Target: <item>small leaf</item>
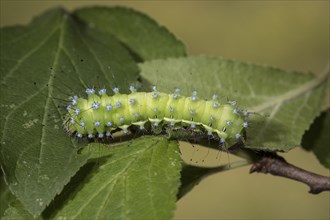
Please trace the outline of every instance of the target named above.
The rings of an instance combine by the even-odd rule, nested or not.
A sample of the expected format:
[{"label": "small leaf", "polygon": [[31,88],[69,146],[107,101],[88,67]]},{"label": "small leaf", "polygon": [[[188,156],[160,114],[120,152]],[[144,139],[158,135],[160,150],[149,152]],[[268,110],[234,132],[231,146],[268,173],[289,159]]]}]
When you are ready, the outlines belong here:
[{"label": "small leaf", "polygon": [[232,61],[221,58],[199,57],[182,58],[150,61],[140,64],[141,74],[149,83],[157,84],[160,90],[167,92],[173,92],[175,87],[179,87],[183,90],[182,94],[191,96],[191,90],[197,90],[202,98],[211,98],[214,93],[218,94],[225,103],[227,99],[239,101],[239,107],[256,113],[250,120],[250,126],[247,130],[247,147],[260,150],[275,151],[287,151],[295,147],[300,145],[303,133],[307,129],[318,114],[325,99],[325,95],[327,74],[317,77],[311,74],[295,73],[286,72],[282,70],[269,67],[243,63],[236,61]]},{"label": "small leaf", "polygon": [[1,107],[1,164],[5,177],[10,189],[28,210],[34,215],[39,215],[55,196],[86,161],[89,155],[77,155],[80,145],[67,135],[63,128],[63,121],[62,117],[66,112],[65,106],[68,105],[68,96],[83,93],[85,86],[101,85],[109,88],[117,86],[128,92],[128,83],[136,81],[138,74],[135,62],[127,50],[114,38],[90,29],[82,23],[63,10],[58,9],[49,11],[37,18],[28,26],[20,26],[1,28]]},{"label": "small leaf", "polygon": [[168,142],[167,138],[159,137],[144,137],[129,143],[116,146],[110,146],[98,144],[90,144],[86,151],[92,151],[93,156],[86,166],[92,166],[93,172],[87,172],[89,173],[86,177],[81,176],[80,184],[75,190],[71,190],[71,195],[68,201],[54,218],[79,219],[168,219],[172,218],[175,207],[177,190],[180,184],[180,178],[181,160],[178,147],[178,143],[175,141]]},{"label": "small leaf", "polygon": [[160,58],[175,57],[186,56],[185,47],[182,42],[177,39],[173,34],[169,32],[166,28],[159,25],[152,19],[144,14],[128,8],[118,7],[93,7],[91,8],[85,8],[75,11],[75,14],[80,18],[86,22],[92,27],[102,32],[104,32],[114,36],[118,39],[142,60],[148,60]]},{"label": "small leaf", "polygon": [[314,122],[311,126],[309,130],[305,133],[303,137],[302,144],[303,148],[309,151],[313,151],[314,153],[317,157],[321,164],[330,169],[330,152],[329,148],[330,144],[330,110],[323,112],[320,116],[316,118]]}]

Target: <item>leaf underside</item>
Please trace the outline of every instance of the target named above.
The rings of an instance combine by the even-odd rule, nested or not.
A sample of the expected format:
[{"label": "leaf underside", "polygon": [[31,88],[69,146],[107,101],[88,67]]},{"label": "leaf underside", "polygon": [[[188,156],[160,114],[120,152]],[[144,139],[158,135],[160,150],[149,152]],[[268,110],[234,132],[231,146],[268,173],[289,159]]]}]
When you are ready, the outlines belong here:
[{"label": "leaf underside", "polygon": [[[110,34],[96,29],[87,24],[88,18],[84,20],[61,9],[55,9],[47,12],[33,20],[30,25],[7,27],[1,29],[1,132],[1,164],[5,179],[11,191],[33,215],[39,215],[57,194],[59,194],[70,179],[88,159],[89,154],[77,154],[78,149],[85,145],[68,136],[63,129],[63,121],[62,116],[65,114],[69,96],[82,95],[87,86],[105,87],[109,90],[118,86],[124,93],[129,91],[128,86],[135,83],[139,76],[134,53],[140,54],[139,48],[131,48],[129,38],[126,42],[116,38],[116,30]],[[125,27],[130,20],[135,18],[141,20],[140,27],[147,26],[169,44],[177,44],[182,47],[181,42],[177,41],[168,31],[140,13],[122,13],[123,9],[109,9],[110,13],[114,13],[114,20],[118,14],[121,25]],[[143,56],[152,59],[154,52],[143,51]],[[159,52],[157,56],[166,57],[172,54]],[[171,55],[176,56],[186,54],[182,51]],[[103,24],[94,23],[101,29]],[[140,39],[136,37],[135,44]],[[134,29],[130,32],[134,35]],[[146,39],[140,38],[141,42]]]},{"label": "leaf underside", "polygon": [[[176,196],[180,181],[181,160],[177,141],[168,142],[167,138],[159,137],[142,137],[126,144],[122,144],[117,146],[110,146],[98,144],[91,144],[84,151],[92,151],[93,156],[73,181],[77,183],[75,187],[64,189],[63,194],[69,194],[66,202],[60,197],[54,201],[54,207],[59,206],[58,202],[62,201],[63,207],[51,218],[84,219],[168,219],[172,218],[176,202]],[[87,169],[90,171],[82,172]]]}]

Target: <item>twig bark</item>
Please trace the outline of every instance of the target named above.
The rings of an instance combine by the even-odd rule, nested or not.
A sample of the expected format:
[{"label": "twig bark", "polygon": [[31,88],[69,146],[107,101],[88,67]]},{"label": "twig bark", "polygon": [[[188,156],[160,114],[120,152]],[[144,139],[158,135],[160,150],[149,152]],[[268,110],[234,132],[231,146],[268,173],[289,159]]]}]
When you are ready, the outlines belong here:
[{"label": "twig bark", "polygon": [[275,154],[264,154],[259,161],[253,164],[250,170],[250,173],[258,172],[265,173],[265,174],[269,173],[276,176],[280,176],[298,181],[307,184],[310,188],[309,192],[313,194],[317,194],[326,191],[330,191],[330,177],[322,176],[305,170],[288,163],[281,157]]}]

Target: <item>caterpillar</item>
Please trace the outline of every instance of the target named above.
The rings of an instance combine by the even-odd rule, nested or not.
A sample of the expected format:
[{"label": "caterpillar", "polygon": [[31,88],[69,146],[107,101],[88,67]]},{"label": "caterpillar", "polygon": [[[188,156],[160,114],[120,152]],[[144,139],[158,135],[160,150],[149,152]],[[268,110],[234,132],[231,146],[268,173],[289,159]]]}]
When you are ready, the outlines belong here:
[{"label": "caterpillar", "polygon": [[65,117],[65,127],[69,134],[72,134],[80,138],[86,137],[90,139],[111,137],[114,130],[121,129],[124,133],[128,133],[129,126],[138,126],[141,130],[145,129],[145,123],[150,122],[152,127],[156,128],[162,126],[174,127],[179,125],[189,127],[192,129],[203,128],[209,136],[215,135],[224,144],[232,145],[242,138],[244,129],[248,127],[248,112],[237,109],[237,101],[228,101],[222,104],[218,101],[218,96],[214,94],[211,100],[200,99],[197,95],[197,91],[192,91],[192,96],[188,97],[180,95],[180,89],[176,88],[173,94],[162,93],[157,90],[157,86],[153,86],[152,92],[138,92],[134,86],[130,86],[131,94],[119,94],[119,88],[113,88],[114,95],[110,96],[106,94],[106,88],[101,89],[96,93],[95,88],[87,88],[86,92],[89,98],[85,99],[74,95],[71,99],[71,103],[67,107],[68,112]]}]

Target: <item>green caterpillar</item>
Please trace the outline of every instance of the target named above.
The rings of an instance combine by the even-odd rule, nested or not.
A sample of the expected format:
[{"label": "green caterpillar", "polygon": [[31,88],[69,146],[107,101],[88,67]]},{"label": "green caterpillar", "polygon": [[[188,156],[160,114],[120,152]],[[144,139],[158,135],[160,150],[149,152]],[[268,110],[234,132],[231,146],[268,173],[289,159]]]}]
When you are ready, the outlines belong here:
[{"label": "green caterpillar", "polygon": [[150,122],[153,127],[166,126],[172,127],[180,125],[194,129],[198,127],[204,129],[211,136],[216,135],[219,139],[221,143],[225,143],[230,146],[236,143],[242,136],[243,131],[249,125],[246,120],[248,116],[248,112],[238,110],[236,107],[236,101],[229,101],[225,104],[218,103],[216,95],[210,100],[199,99],[195,90],[190,98],[179,95],[180,89],[177,88],[173,94],[158,92],[156,86],[153,87],[153,92],[136,92],[135,87],[130,86],[131,94],[120,94],[118,88],[113,89],[115,94],[112,96],[108,96],[105,89],[98,90],[98,96],[93,88],[85,89],[88,95],[88,99],[80,98],[74,96],[71,101],[71,105],[67,107],[68,111],[65,125],[66,129],[70,134],[74,134],[79,138],[87,137],[90,138],[103,138],[111,136],[111,132],[119,128],[128,133],[129,126],[138,126],[142,131],[146,122]]}]

